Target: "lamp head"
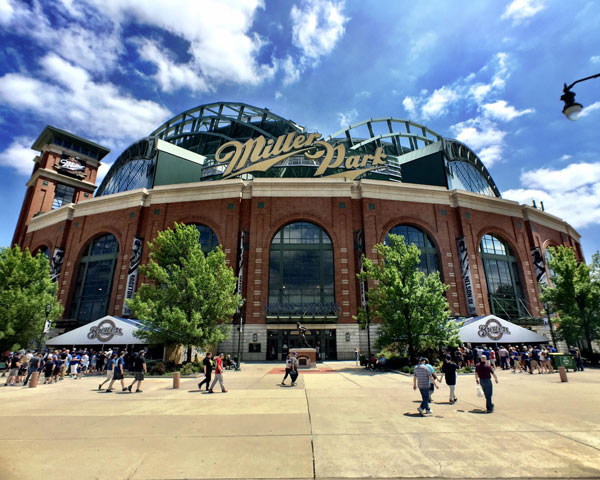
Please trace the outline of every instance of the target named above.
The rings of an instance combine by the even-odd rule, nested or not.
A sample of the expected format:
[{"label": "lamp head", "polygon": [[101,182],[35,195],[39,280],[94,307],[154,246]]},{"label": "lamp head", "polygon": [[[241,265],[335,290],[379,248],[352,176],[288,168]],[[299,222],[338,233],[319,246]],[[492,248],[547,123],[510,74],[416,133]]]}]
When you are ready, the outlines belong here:
[{"label": "lamp head", "polygon": [[579,116],[583,108],[583,106],[575,101],[575,93],[568,89],[565,83],[561,99],[564,103],[564,107],[562,111],[565,116],[570,120],[575,121]]}]

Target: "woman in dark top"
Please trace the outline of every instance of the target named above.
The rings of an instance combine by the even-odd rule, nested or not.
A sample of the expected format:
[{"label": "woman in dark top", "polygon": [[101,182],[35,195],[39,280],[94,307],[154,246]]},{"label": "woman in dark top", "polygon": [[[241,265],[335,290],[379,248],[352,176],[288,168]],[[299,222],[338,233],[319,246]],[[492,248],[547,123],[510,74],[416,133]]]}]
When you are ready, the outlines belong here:
[{"label": "woman in dark top", "polygon": [[475,369],[475,377],[477,385],[481,384],[486,400],[486,407],[487,413],[492,413],[494,409],[494,406],[492,402],[493,385],[491,380],[492,376],[497,384],[498,380],[493,368],[487,363],[487,357],[483,354],[480,359],[480,363],[478,363]]},{"label": "woman in dark top", "polygon": [[48,356],[45,363],[43,367],[45,378],[44,384],[48,383],[52,383],[53,372],[55,367],[55,363],[52,356],[48,354]]}]

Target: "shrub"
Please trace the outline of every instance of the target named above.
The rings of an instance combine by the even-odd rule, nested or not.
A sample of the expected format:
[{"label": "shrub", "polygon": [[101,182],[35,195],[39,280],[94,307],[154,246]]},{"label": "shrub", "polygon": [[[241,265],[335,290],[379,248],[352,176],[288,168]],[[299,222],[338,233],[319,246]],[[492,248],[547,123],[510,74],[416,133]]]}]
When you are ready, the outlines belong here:
[{"label": "shrub", "polygon": [[414,374],[414,369],[413,367],[409,367],[409,372],[411,375]]},{"label": "shrub", "polygon": [[151,375],[165,375],[166,373],[166,368],[164,362],[160,362],[151,367],[150,372]]},{"label": "shrub", "polygon": [[461,370],[464,373],[471,373],[473,372],[473,368],[471,366],[467,365]]},{"label": "shrub", "polygon": [[180,370],[181,375],[188,376],[198,372],[198,370],[194,363],[186,363]]},{"label": "shrub", "polygon": [[402,372],[407,374],[410,373],[410,367],[408,366],[403,366],[402,368]]}]

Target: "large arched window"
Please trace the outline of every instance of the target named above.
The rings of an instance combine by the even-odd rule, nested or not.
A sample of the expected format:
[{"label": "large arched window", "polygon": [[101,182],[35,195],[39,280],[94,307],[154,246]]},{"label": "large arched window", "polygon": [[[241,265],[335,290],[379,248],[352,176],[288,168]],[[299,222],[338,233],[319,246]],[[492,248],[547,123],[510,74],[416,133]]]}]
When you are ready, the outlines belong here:
[{"label": "large arched window", "polygon": [[480,253],[484,268],[491,311],[497,316],[507,319],[513,319],[528,315],[524,300],[521,279],[517,262],[507,243],[498,237],[488,234],[483,236],[480,245]]},{"label": "large arched window", "polygon": [[428,234],[413,226],[407,225],[397,225],[390,230],[385,240],[385,244],[389,244],[389,234],[402,235],[406,244],[414,244],[421,250],[421,259],[418,268],[426,274],[429,274],[440,271],[439,264],[440,264],[438,251]]},{"label": "large arched window", "polygon": [[552,256],[548,248],[557,248],[553,245],[548,245],[550,246],[546,247],[544,256],[546,269],[548,274],[547,277],[549,285],[552,285],[553,279],[556,275],[552,268],[550,267],[550,263]]},{"label": "large arched window", "polygon": [[201,224],[194,224],[200,234],[200,244],[205,255],[215,249],[218,245],[218,240],[216,235],[213,230],[209,227],[205,225]]},{"label": "large arched window", "polygon": [[[334,277],[333,250],[331,240],[325,231],[316,225],[305,222],[297,222],[285,226],[276,234],[272,241],[270,251],[269,292],[269,307],[282,313],[295,313],[301,311],[303,306],[311,305],[315,314],[331,314],[331,304],[335,303],[334,292]],[[284,312],[285,308],[290,311]]]},{"label": "large arched window", "polygon": [[71,305],[70,316],[79,322],[87,322],[95,320],[107,314],[112,286],[116,262],[119,252],[119,246],[116,238],[111,233],[96,238],[87,246],[80,260],[75,291]]}]

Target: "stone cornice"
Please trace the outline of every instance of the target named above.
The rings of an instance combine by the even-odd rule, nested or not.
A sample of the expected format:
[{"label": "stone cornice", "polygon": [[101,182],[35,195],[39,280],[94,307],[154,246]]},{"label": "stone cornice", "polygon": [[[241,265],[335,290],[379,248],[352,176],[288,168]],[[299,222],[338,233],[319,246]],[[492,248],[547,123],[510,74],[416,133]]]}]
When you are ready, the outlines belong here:
[{"label": "stone cornice", "polygon": [[37,181],[40,177],[50,179],[59,183],[75,187],[93,193],[97,186],[87,181],[74,178],[61,174],[49,169],[40,168],[34,172],[34,173],[26,185],[28,187],[35,185]]},{"label": "stone cornice", "polygon": [[139,207],[148,206],[147,199],[149,192],[145,189],[139,189],[131,191],[123,192],[111,195],[97,197],[87,200],[81,201],[75,205],[75,209],[73,217],[79,217],[110,212],[131,208],[135,208]]},{"label": "stone cornice", "polygon": [[149,191],[148,205],[153,205],[157,204],[209,200],[231,198],[241,198],[246,183],[239,179],[228,180],[190,183],[175,185],[159,186]]},{"label": "stone cornice", "polygon": [[55,225],[67,220],[72,220],[75,208],[75,204],[69,204],[60,208],[44,213],[32,218],[28,223],[27,228],[28,232],[39,230]]},{"label": "stone cornice", "polygon": [[523,218],[523,214],[519,203],[514,201],[505,199],[458,190],[453,190],[450,192],[451,206],[492,213],[514,217]]},{"label": "stone cornice", "polygon": [[579,240],[581,236],[577,231],[566,222],[558,217],[528,205],[522,205],[523,216],[525,220],[565,233]]},{"label": "stone cornice", "polygon": [[311,178],[304,179],[298,178],[281,178],[277,179],[265,178],[256,178],[247,184],[251,187],[252,197],[350,197],[353,183],[343,179]]}]

